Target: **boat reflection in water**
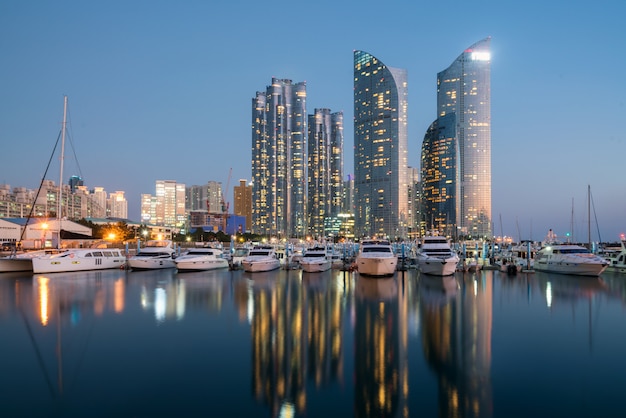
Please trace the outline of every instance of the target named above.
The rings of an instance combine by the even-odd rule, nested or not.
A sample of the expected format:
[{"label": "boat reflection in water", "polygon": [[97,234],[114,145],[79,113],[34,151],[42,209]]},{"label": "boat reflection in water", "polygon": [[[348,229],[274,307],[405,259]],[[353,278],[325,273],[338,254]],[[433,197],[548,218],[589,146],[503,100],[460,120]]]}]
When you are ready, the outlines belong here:
[{"label": "boat reflection in water", "polygon": [[354,352],[355,358],[355,389],[355,416],[408,416],[408,389],[407,344],[404,336],[408,322],[401,307],[401,299],[398,292],[399,288],[396,276],[385,278],[373,278],[360,275],[356,283],[356,292]]},{"label": "boat reflection in water", "polygon": [[0,416],[119,416],[362,416],[369,417],[446,416],[484,417],[499,416],[565,416],[576,418],[590,415],[570,393],[576,393],[593,407],[594,416],[625,416],[619,391],[608,392],[598,385],[579,386],[581,379],[606,382],[617,388],[626,386],[622,353],[626,348],[626,288],[620,279],[606,276],[581,278],[543,273],[507,275],[497,271],[462,273],[444,277],[424,275],[413,269],[380,279],[336,270],[316,273],[288,270],[249,273],[224,269],[179,275],[172,269],[146,271],[111,270],[74,273],[0,275],[0,332],[4,356],[0,356]]}]

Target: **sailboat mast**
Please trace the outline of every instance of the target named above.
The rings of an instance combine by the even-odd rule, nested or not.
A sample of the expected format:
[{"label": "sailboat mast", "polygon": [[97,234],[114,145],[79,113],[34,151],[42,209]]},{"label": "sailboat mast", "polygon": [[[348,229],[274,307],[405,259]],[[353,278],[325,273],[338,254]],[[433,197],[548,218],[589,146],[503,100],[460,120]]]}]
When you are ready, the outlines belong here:
[{"label": "sailboat mast", "polygon": [[591,197],[591,186],[589,183],[587,186],[587,236],[588,240],[587,241],[589,244],[589,251],[591,251]]},{"label": "sailboat mast", "polygon": [[60,173],[59,186],[57,208],[58,231],[58,235],[57,248],[60,248],[61,235],[62,209],[62,196],[63,180],[64,158],[64,151],[66,132],[67,109],[68,97],[64,95],[64,108],[63,112],[62,133],[61,149],[60,160]]}]

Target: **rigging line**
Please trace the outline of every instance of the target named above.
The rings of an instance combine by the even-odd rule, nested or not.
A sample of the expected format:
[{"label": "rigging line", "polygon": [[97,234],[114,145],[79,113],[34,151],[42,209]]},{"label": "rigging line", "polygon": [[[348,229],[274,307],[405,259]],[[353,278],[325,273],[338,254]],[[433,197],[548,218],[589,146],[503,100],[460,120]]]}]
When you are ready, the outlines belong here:
[{"label": "rigging line", "polygon": [[69,135],[68,135],[73,155],[74,155],[74,160],[76,163],[78,170],[79,175],[82,179],[83,178],[82,169],[81,171],[80,165],[77,158],[75,147],[73,141],[73,126],[71,122],[71,116],[69,107],[68,105],[67,115],[70,122],[69,125]]},{"label": "rigging line", "polygon": [[591,190],[589,190],[590,198],[592,207],[597,230],[598,232],[598,240],[601,244],[602,243],[602,239],[601,239],[599,226],[595,209],[595,204],[593,198],[593,194],[592,196]]},{"label": "rigging line", "polygon": [[41,180],[40,185],[35,196],[35,198],[30,211],[27,217],[26,224],[20,236],[20,241],[22,241],[28,224],[36,205],[36,203],[44,183],[47,173],[52,161],[61,136],[61,131],[60,131],[54,146],[53,150],[46,168]]},{"label": "rigging line", "polygon": [[31,328],[25,313],[22,306],[20,306],[20,312],[23,319],[27,328],[27,332],[33,345],[36,355],[39,364],[44,373],[44,376],[52,398],[56,398],[55,391],[47,369],[46,369],[41,352],[36,342]]}]

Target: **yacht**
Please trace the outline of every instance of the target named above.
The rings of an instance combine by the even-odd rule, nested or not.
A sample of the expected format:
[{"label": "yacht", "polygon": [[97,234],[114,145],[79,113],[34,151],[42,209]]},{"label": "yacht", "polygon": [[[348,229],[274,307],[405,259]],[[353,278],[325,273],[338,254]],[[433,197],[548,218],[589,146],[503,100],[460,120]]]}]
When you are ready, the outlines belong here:
[{"label": "yacht", "polygon": [[302,257],[299,261],[301,267],[304,272],[322,272],[331,269],[332,263],[331,259],[327,255],[326,248],[322,247],[313,247],[313,248],[305,250]]},{"label": "yacht", "polygon": [[243,269],[247,272],[263,272],[275,270],[280,268],[280,262],[276,256],[274,248],[270,246],[255,246],[250,250],[249,254],[242,262]]},{"label": "yacht", "polygon": [[201,248],[194,248],[190,249],[181,255],[175,258],[174,262],[179,272],[190,271],[203,271],[230,267],[228,261],[223,255],[223,251],[217,248],[203,247]]},{"label": "yacht", "polygon": [[614,251],[610,251],[606,252],[605,258],[609,264],[608,265],[606,271],[616,272],[621,273],[626,273],[626,240],[622,238],[621,241],[621,247],[620,247]]},{"label": "yacht", "polygon": [[534,267],[534,261],[536,253],[541,247],[536,243],[531,241],[522,241],[520,244],[514,245],[511,249],[512,256],[516,265],[518,265],[522,269],[532,270]]},{"label": "yacht", "polygon": [[560,244],[547,244],[536,253],[534,263],[534,270],[555,273],[588,276],[598,276],[608,267],[609,263],[606,259],[592,253],[586,248],[579,245],[571,244]]},{"label": "yacht", "polygon": [[448,240],[442,236],[423,236],[421,245],[417,253],[417,263],[421,273],[440,276],[446,276],[454,274],[457,268],[459,261],[459,257],[457,253],[453,251]]},{"label": "yacht", "polygon": [[163,269],[176,267],[174,260],[176,251],[171,240],[151,240],[146,242],[145,246],[139,249],[139,252],[128,259],[128,266],[133,270],[140,270]]},{"label": "yacht", "polygon": [[118,268],[122,268],[125,264],[126,258],[121,250],[112,248],[97,248],[92,249],[69,249],[53,254],[44,255],[32,258],[32,269],[35,274],[47,273],[68,272],[111,269]]},{"label": "yacht", "polygon": [[247,247],[237,247],[234,251],[231,257],[230,264],[230,268],[234,270],[241,269],[243,260],[249,255],[250,249]]},{"label": "yacht", "polygon": [[389,276],[395,273],[398,261],[397,257],[394,252],[393,248],[388,240],[363,240],[360,244],[359,252],[356,258],[356,267],[358,272],[363,275],[372,276]]}]

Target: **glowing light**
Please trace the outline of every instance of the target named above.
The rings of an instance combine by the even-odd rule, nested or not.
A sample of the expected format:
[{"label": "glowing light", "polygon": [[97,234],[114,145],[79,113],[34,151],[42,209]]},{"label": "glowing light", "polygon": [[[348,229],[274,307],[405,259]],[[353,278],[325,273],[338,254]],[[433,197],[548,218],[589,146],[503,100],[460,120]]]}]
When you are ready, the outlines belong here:
[{"label": "glowing light", "polygon": [[550,309],[552,302],[552,293],[551,284],[549,281],[546,285],[546,299],[547,305]]},{"label": "glowing light", "polygon": [[475,51],[471,52],[471,59],[477,61],[489,61],[490,59],[490,53],[488,52]]},{"label": "glowing light", "polygon": [[38,277],[39,293],[39,297],[40,319],[43,326],[47,326],[49,319],[48,311],[50,294],[49,283],[49,279],[45,277]]}]

